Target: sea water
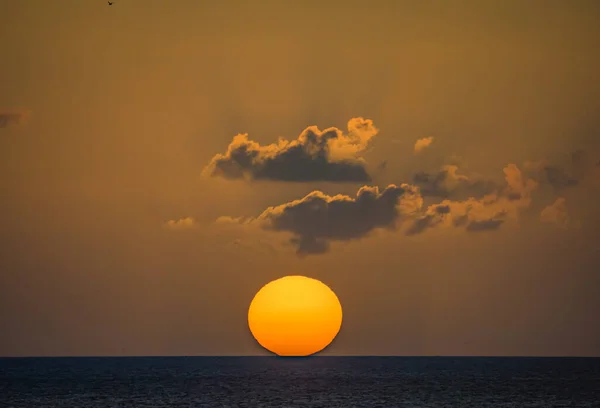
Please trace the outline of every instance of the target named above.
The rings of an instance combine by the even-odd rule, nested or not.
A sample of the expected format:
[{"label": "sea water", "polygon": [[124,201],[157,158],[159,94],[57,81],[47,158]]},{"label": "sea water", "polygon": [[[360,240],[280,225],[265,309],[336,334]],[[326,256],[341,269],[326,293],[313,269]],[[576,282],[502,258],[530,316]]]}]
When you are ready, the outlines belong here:
[{"label": "sea water", "polygon": [[173,408],[178,407],[435,407],[600,407],[600,359],[588,358],[474,358],[432,357],[317,357],[297,359],[269,357],[137,357],[133,358],[12,358],[0,359],[0,407],[104,408],[115,407]]}]

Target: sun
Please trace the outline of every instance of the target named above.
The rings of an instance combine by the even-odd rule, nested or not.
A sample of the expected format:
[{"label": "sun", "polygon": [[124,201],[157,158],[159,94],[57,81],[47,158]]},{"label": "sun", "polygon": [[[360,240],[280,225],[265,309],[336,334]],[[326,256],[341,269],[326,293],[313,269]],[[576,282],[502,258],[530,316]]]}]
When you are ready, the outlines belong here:
[{"label": "sun", "polygon": [[339,332],[342,322],[342,307],[335,293],[326,285],[318,280],[302,276],[287,276],[268,283],[257,292],[250,305],[248,313],[248,322],[251,333],[260,345],[266,349],[280,356],[309,356],[322,350],[330,344]]}]

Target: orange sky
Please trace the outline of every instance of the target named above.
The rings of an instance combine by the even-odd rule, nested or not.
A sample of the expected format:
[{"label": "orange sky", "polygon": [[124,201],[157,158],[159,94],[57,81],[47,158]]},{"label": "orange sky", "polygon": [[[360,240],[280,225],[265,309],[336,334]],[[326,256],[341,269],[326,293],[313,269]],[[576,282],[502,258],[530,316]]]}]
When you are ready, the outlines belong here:
[{"label": "orange sky", "polygon": [[[344,308],[344,326],[327,354],[462,355],[600,355],[599,294],[600,288],[600,133],[599,28],[600,4],[594,0],[473,2],[461,1],[283,2],[116,0],[110,8],[104,0],[0,1],[0,334],[0,355],[240,355],[262,353],[247,330],[247,308],[256,291],[270,280],[293,273],[321,279],[336,292]],[[236,134],[246,134],[253,157],[243,165],[226,154]],[[319,157],[309,137],[323,140],[322,132],[332,138]],[[380,196],[363,188],[364,201],[354,201],[361,186],[378,186]],[[289,146],[299,146],[314,155],[293,157]],[[220,157],[219,173],[209,171]],[[294,143],[277,145],[279,137]]]}]

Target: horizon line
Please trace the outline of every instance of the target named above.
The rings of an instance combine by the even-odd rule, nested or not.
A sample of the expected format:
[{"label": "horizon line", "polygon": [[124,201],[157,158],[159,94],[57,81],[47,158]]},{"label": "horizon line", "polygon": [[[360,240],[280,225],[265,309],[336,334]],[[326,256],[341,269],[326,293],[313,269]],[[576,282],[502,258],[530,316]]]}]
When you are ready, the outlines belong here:
[{"label": "horizon line", "polygon": [[600,355],[400,355],[384,354],[378,355],[374,354],[364,355],[321,355],[297,356],[257,355],[243,355],[238,355],[68,355],[28,356],[24,355],[8,356],[0,356],[0,359],[71,359],[110,358],[114,359],[121,358],[275,358],[282,359],[335,358],[514,358],[532,359],[539,358],[543,358],[547,359],[552,358],[600,358]]}]

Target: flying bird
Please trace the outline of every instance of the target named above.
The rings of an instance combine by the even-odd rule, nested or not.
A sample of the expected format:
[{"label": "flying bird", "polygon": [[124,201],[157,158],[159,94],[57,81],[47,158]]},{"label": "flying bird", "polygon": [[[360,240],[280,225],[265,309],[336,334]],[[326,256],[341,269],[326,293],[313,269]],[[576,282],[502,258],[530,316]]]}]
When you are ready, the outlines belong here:
[{"label": "flying bird", "polygon": [[109,7],[111,5],[113,5],[113,2],[109,1],[108,2]]}]

